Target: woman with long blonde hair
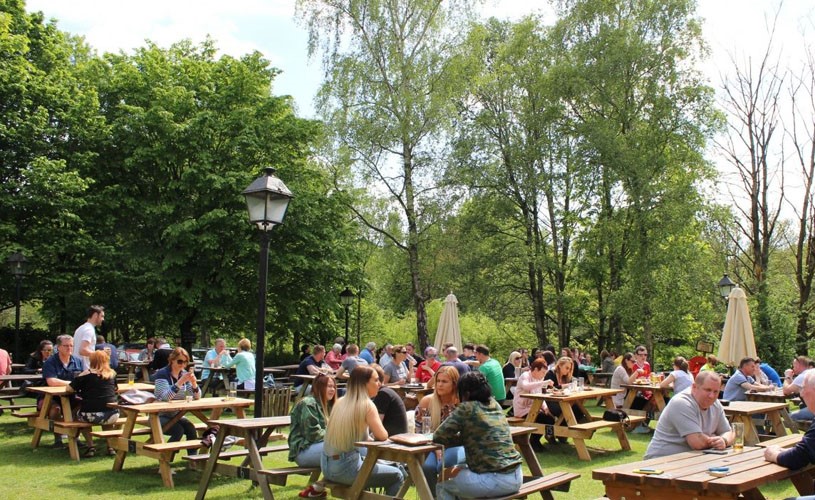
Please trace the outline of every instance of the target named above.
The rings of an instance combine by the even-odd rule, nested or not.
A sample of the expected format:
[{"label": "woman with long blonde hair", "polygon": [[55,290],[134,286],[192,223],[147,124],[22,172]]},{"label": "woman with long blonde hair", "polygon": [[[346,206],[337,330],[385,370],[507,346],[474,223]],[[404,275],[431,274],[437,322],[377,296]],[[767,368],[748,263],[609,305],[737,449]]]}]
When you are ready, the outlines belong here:
[{"label": "woman with long blonde hair", "polygon": [[[81,399],[81,406],[76,418],[80,421],[96,424],[107,425],[111,424],[119,418],[119,410],[111,409],[106,405],[116,402],[117,387],[115,378],[117,373],[109,366],[110,358],[107,352],[103,350],[91,352],[89,357],[90,363],[90,368],[71,381],[69,386]],[[83,430],[83,434],[86,440],[87,448],[85,452],[85,457],[91,457],[95,455],[95,449],[90,430]],[[107,453],[111,455],[115,452],[108,447]]]},{"label": "woman with long blonde hair", "polygon": [[[346,395],[338,400],[333,409],[327,426],[321,460],[321,467],[325,479],[347,485],[351,485],[360,471],[363,461],[361,453],[353,444],[358,441],[369,439],[368,434],[369,430],[375,440],[382,441],[387,440],[388,434],[380,419],[378,411],[371,398],[376,395],[380,386],[380,381],[377,372],[368,366],[358,366],[352,370],[348,383]],[[377,462],[365,487],[384,487],[387,495],[396,496],[404,480],[404,471],[399,467]]]},{"label": "woman with long blonde hair", "polygon": [[[423,397],[419,404],[415,413],[416,432],[430,434],[453,412],[460,402],[458,395],[458,383],[460,376],[458,370],[452,366],[441,366],[434,376],[434,392]],[[465,462],[464,446],[452,446],[445,448],[443,460],[440,452],[430,453],[423,466],[423,472],[433,492],[435,491],[438,475],[442,467],[449,467]],[[424,416],[430,416],[430,429],[425,429],[422,425]]]}]

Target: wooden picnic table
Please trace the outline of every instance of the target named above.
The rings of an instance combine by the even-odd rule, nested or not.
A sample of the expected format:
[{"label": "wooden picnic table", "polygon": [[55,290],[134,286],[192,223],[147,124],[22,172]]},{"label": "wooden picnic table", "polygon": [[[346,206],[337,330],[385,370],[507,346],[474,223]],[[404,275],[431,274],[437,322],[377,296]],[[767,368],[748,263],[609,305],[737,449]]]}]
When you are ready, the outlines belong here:
[{"label": "wooden picnic table", "polygon": [[296,372],[299,367],[299,364],[292,364],[290,365],[284,365],[269,367],[271,369],[279,370],[284,373],[286,377],[290,377]]},{"label": "wooden picnic table", "polygon": [[11,367],[12,369],[12,373],[16,372],[18,373],[22,371],[25,367],[25,364],[19,363],[12,363]]},{"label": "wooden picnic table", "polygon": [[660,387],[658,384],[654,385],[649,382],[645,384],[621,384],[621,388],[628,390],[623,406],[623,410],[630,415],[643,416],[647,416],[647,412],[643,410],[636,410],[631,408],[638,392],[645,392],[647,391],[652,393],[652,399],[656,407],[651,416],[654,420],[658,420],[658,417],[665,408],[666,404],[665,398],[667,394],[674,390],[672,387]]},{"label": "wooden picnic table", "polygon": [[769,420],[771,424],[776,437],[780,437],[788,434],[788,430],[785,426],[780,414],[786,407],[786,403],[776,403],[741,401],[731,401],[728,406],[723,407],[725,414],[731,422],[743,422],[745,430],[744,441],[746,445],[755,445],[760,442],[759,431],[753,417],[757,415],[763,415],[762,424],[764,419]]},{"label": "wooden picnic table", "polygon": [[[416,490],[416,497],[422,500],[431,500],[435,498],[435,492],[431,492],[422,470],[422,466],[428,454],[437,450],[442,449],[441,445],[433,444],[414,446],[402,445],[389,441],[367,441],[355,443],[357,447],[366,447],[368,451],[361,468],[353,484],[349,487],[335,485],[332,491],[332,496],[339,496],[347,500],[368,499],[379,499],[383,496],[363,490],[377,460],[388,460],[405,464],[408,476],[395,498],[404,498],[410,486],[415,484]],[[532,478],[543,477],[543,472],[529,441],[529,436],[536,428],[519,426],[511,428],[512,437],[530,471]]]},{"label": "wooden picnic table", "polygon": [[[213,425],[219,425],[218,437],[209,452],[196,496],[196,500],[204,500],[213,473],[250,480],[257,483],[265,499],[273,500],[274,496],[270,487],[270,478],[268,474],[258,472],[264,470],[262,458],[266,453],[273,451],[288,451],[288,445],[274,448],[265,448],[270,440],[285,440],[287,436],[277,431],[281,428],[289,426],[291,422],[290,415],[247,419],[213,420],[209,423]],[[225,458],[221,453],[226,436],[235,436],[244,439],[245,453],[241,452],[238,456],[244,457],[240,467],[219,461]],[[316,481],[320,474],[319,469],[315,469],[312,474],[311,481]]]},{"label": "wooden picnic table", "polygon": [[769,391],[748,391],[746,394],[747,401],[778,403],[784,403],[786,407],[780,411],[780,414],[785,426],[793,432],[798,432],[799,429],[797,423],[791,419],[789,408],[789,402],[795,402],[797,395],[793,394],[785,395],[782,390],[780,388]]},{"label": "wooden picnic table", "polygon": [[[72,459],[79,461],[78,439],[81,429],[91,424],[73,421],[74,410],[71,403],[71,397],[74,393],[69,390],[69,386],[33,386],[28,388],[29,391],[43,394],[44,398],[41,408],[36,415],[28,417],[28,426],[34,428],[34,433],[31,444],[33,448],[38,448],[44,431],[67,435],[69,452]],[[152,384],[140,383],[132,385],[121,383],[116,385],[118,393],[134,389],[152,391],[154,387]],[[63,421],[55,421],[50,418],[50,409],[56,402],[55,397],[60,400],[63,417]]]},{"label": "wooden picnic table", "polygon": [[606,388],[610,388],[610,382],[614,372],[587,372],[587,376],[589,384],[594,386]]},{"label": "wooden picnic table", "polygon": [[128,367],[128,374],[135,374],[137,370],[141,370],[142,378],[143,381],[146,382],[150,380],[149,372],[148,367],[151,362],[145,361],[129,361],[120,361],[120,365]]},{"label": "wooden picnic table", "polygon": [[[636,462],[595,469],[592,474],[593,479],[602,481],[605,486],[605,496],[611,500],[631,499],[636,498],[668,500],[706,499],[710,498],[723,499],[764,499],[758,487],[766,484],[790,479],[801,495],[813,495],[813,465],[797,470],[792,470],[764,460],[764,448],[746,446],[742,452],[729,451],[727,455],[705,454],[698,450]],[[729,467],[729,471],[723,478],[709,474],[710,467]],[[647,475],[633,472],[642,468],[652,468],[663,473]]]},{"label": "wooden picnic table", "polygon": [[403,384],[394,383],[385,385],[398,393],[403,400],[411,393],[415,394],[417,399],[420,400],[425,395],[433,392],[435,389],[428,387],[428,383]]},{"label": "wooden picnic table", "polygon": [[229,383],[229,374],[237,372],[235,367],[228,368],[220,366],[211,367],[203,368],[203,370],[209,370],[208,376],[204,382],[202,388],[202,394],[205,395],[208,390],[210,385],[216,374],[220,374],[224,376],[225,384]]},{"label": "wooden picnic table", "polygon": [[[621,392],[623,389],[608,389],[591,387],[579,392],[564,393],[522,394],[518,396],[532,399],[533,403],[525,420],[520,425],[536,428],[536,433],[545,435],[548,424],[541,424],[534,422],[544,401],[549,405],[558,405],[562,411],[552,428],[553,435],[557,437],[564,437],[573,439],[580,460],[590,461],[591,457],[585,441],[591,439],[596,431],[602,428],[610,428],[616,432],[622,450],[631,450],[624,428],[620,422],[610,422],[597,417],[590,417],[591,421],[584,423],[579,423],[571,405],[576,405],[586,415],[590,415],[584,405],[586,401],[595,399],[599,397],[604,399],[607,408],[614,408],[612,396]],[[632,422],[641,421],[643,417],[632,417]]]},{"label": "wooden picnic table", "polygon": [[[117,451],[113,466],[113,471],[121,471],[128,453],[150,457],[159,460],[159,468],[164,485],[170,488],[174,487],[170,464],[176,452],[183,450],[196,449],[202,446],[200,442],[181,441],[169,443],[164,441],[164,430],[170,428],[187,413],[191,413],[205,423],[218,419],[224,409],[230,408],[234,410],[237,418],[245,418],[245,409],[253,404],[252,400],[240,398],[231,399],[217,398],[203,398],[188,402],[184,400],[176,400],[135,405],[112,405],[125,415],[127,419],[122,429],[114,435],[106,435],[109,445]],[[148,416],[149,439],[145,442],[133,440],[139,414]],[[158,414],[177,412],[174,418],[162,427]]]}]

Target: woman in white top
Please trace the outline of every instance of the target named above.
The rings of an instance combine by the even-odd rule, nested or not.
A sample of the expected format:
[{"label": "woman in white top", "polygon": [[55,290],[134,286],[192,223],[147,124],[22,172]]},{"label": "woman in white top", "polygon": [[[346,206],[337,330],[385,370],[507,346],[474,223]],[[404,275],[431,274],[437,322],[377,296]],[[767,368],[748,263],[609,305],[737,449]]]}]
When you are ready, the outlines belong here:
[{"label": "woman in white top", "polygon": [[[554,381],[545,378],[548,371],[547,364],[543,358],[539,358],[534,360],[530,366],[530,370],[522,373],[518,379],[516,385],[517,389],[516,393],[518,396],[513,399],[513,413],[515,417],[526,417],[530,411],[533,401],[532,399],[521,397],[522,394],[538,394],[542,393],[544,388],[554,386]],[[543,402],[539,413],[536,417],[536,422],[546,424],[554,424],[555,420],[546,403],[547,402]],[[542,448],[541,441],[541,434],[535,433],[530,435],[530,439],[533,449],[539,452]],[[547,434],[546,438],[550,443],[554,442],[554,434]]]},{"label": "woman in white top", "polygon": [[[635,367],[635,361],[633,353],[628,352],[623,357],[620,364],[613,373],[610,385],[610,389],[620,389],[622,384],[633,384],[636,380],[640,373]],[[622,408],[628,391],[624,391],[612,396],[616,408]]]},{"label": "woman in white top", "polygon": [[[354,442],[367,440],[369,431],[378,442],[388,440],[388,434],[380,419],[378,411],[371,398],[377,395],[380,385],[379,377],[374,369],[368,366],[358,366],[351,371],[348,382],[346,395],[338,400],[332,411],[330,420],[327,425],[321,460],[321,466],[325,479],[343,484],[352,485],[362,466],[363,458],[359,450],[354,446]],[[395,497],[404,481],[405,474],[401,467],[376,463],[365,487],[383,487],[387,495]]]},{"label": "woman in white top", "polygon": [[[681,356],[677,356],[673,363],[674,370],[660,383],[660,387],[673,387],[674,394],[677,394],[692,386],[693,378],[688,372],[689,366],[687,360]],[[667,403],[668,398],[666,398]]]}]

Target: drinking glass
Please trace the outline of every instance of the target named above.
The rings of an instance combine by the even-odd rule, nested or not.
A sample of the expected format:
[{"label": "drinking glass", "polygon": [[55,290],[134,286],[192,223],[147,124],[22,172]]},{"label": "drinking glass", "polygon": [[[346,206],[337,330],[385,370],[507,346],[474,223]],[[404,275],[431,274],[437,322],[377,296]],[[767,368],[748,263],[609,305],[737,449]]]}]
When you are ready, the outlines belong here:
[{"label": "drinking glass", "polygon": [[135,382],[135,373],[128,373],[128,384],[129,386],[133,386]]},{"label": "drinking glass", "polygon": [[577,392],[582,392],[584,389],[584,378],[580,377],[581,378],[577,378]]},{"label": "drinking glass", "polygon": [[230,382],[229,384],[228,399],[235,399],[237,396],[237,382]]},{"label": "drinking glass", "polygon": [[191,390],[187,390],[186,392],[185,390],[185,401],[188,403],[192,402],[194,398],[193,393]]},{"label": "drinking glass", "polygon": [[742,451],[744,444],[744,424],[741,422],[733,422],[732,427],[735,437],[733,447],[734,451]]}]

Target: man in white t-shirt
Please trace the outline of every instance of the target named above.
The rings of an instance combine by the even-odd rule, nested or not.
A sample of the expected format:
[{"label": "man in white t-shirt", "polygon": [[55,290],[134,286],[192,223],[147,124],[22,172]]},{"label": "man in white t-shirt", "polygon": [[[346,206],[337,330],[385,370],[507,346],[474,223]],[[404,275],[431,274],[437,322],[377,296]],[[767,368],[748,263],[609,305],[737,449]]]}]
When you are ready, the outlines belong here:
[{"label": "man in white t-shirt", "polygon": [[73,354],[81,359],[83,364],[83,370],[87,370],[90,368],[89,359],[89,355],[95,351],[96,339],[96,327],[100,326],[104,320],[105,314],[104,307],[99,305],[93,305],[88,308],[86,322],[77,328],[73,336],[74,346]]},{"label": "man in white t-shirt", "polygon": [[713,372],[700,372],[690,389],[672,397],[659,418],[656,430],[645,454],[645,460],[693,450],[714,449],[721,450],[733,444],[734,436],[718,398],[721,382],[719,375]]}]

